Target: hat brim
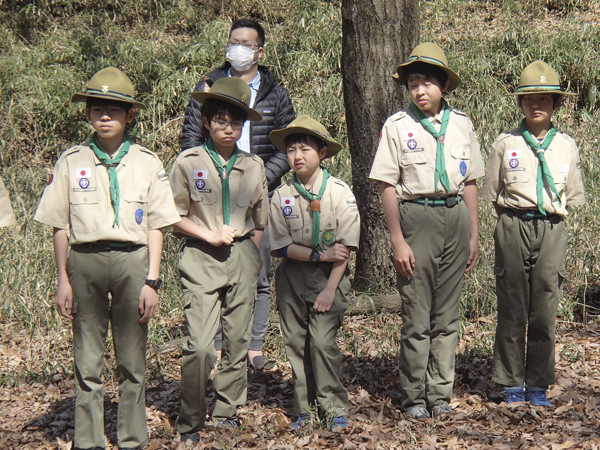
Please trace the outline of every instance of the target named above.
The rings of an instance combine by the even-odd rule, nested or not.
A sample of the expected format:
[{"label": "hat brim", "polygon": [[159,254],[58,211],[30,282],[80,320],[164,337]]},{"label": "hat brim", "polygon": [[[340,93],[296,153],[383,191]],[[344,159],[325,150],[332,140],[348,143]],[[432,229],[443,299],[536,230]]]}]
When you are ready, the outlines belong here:
[{"label": "hat brim", "polygon": [[411,65],[417,63],[421,63],[428,64],[433,66],[438,67],[444,71],[448,76],[450,83],[448,90],[449,92],[455,89],[460,85],[461,81],[460,77],[453,71],[444,65],[438,64],[432,62],[418,58],[414,60],[397,66],[397,73],[391,76],[397,83],[402,85],[406,85],[406,82],[404,78],[404,73],[406,68]]},{"label": "hat brim", "polygon": [[334,141],[317,131],[313,129],[298,126],[294,126],[278,130],[273,130],[269,135],[272,143],[280,150],[284,153],[287,153],[287,149],[285,144],[285,140],[288,136],[298,134],[307,134],[322,140],[327,144],[327,152],[325,158],[329,158],[335,156],[342,148],[341,144]]},{"label": "hat brim", "polygon": [[245,111],[248,116],[247,120],[254,121],[258,121],[262,120],[261,114],[249,107],[244,103],[233,97],[228,96],[223,94],[208,92],[192,92],[191,96],[200,103],[204,103],[208,99],[215,99],[227,102]]},{"label": "hat brim", "polygon": [[515,96],[531,94],[544,94],[542,93],[551,94],[557,94],[569,96],[576,96],[579,94],[575,93],[564,92],[558,89],[540,89],[532,88],[530,89],[524,90],[506,94],[508,96]]},{"label": "hat brim", "polygon": [[86,103],[88,98],[95,98],[104,99],[116,102],[132,104],[135,108],[144,110],[148,108],[142,103],[134,100],[126,99],[112,95],[108,94],[74,94],[71,99],[71,103]]}]

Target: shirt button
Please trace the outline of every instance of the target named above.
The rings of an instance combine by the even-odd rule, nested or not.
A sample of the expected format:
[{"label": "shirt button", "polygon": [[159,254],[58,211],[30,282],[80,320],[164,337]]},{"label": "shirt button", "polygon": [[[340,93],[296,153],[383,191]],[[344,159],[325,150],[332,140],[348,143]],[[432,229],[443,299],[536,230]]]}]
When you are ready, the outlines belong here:
[{"label": "shirt button", "polygon": [[84,202],[88,202],[88,198],[84,198]]},{"label": "shirt button", "polygon": [[516,179],[516,176],[513,176],[513,181],[516,181],[517,177]]},{"label": "shirt button", "polygon": [[309,233],[309,229],[306,229],[305,232],[306,233],[308,234]]},{"label": "shirt button", "polygon": [[332,226],[331,222],[330,224],[329,222],[327,225],[328,228],[331,228]]},{"label": "shirt button", "polygon": [[143,200],[143,196],[140,196],[139,199],[141,202]]}]

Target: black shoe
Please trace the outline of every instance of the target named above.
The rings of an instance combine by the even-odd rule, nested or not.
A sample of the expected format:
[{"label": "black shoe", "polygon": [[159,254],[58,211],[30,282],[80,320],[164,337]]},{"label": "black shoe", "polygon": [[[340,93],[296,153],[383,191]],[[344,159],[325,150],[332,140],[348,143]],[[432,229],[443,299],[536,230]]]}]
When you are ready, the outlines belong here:
[{"label": "black shoe", "polygon": [[185,433],[181,435],[180,441],[184,443],[188,441],[189,440],[191,440],[194,444],[199,443],[200,439],[200,435],[199,432],[194,432],[192,433]]}]

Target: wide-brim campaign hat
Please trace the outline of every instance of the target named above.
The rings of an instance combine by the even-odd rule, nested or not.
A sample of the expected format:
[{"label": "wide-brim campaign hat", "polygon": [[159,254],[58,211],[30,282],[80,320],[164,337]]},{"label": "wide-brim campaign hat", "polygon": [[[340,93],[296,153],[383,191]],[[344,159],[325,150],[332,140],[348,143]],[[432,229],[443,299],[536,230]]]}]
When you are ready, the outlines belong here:
[{"label": "wide-brim campaign hat", "polygon": [[269,136],[273,144],[282,152],[287,153],[285,140],[288,136],[298,134],[305,134],[313,136],[324,141],[327,147],[327,152],[325,158],[329,158],[340,152],[342,145],[333,140],[326,128],[320,123],[307,115],[300,115],[285,128],[271,131]]},{"label": "wide-brim campaign hat", "polygon": [[262,120],[262,116],[256,111],[249,107],[251,96],[251,92],[247,83],[238,77],[231,76],[218,79],[211,87],[209,92],[192,92],[191,96],[202,104],[208,99],[216,99],[227,102],[236,106],[245,111],[248,115],[248,120],[253,121],[258,121]]},{"label": "wide-brim campaign hat", "polygon": [[448,67],[447,59],[442,49],[434,43],[422,43],[415,48],[405,63],[402,64],[397,67],[397,73],[393,75],[394,80],[400,84],[407,85],[404,76],[405,69],[409,66],[416,63],[423,63],[433,65],[438,67],[447,73],[450,84],[448,90],[450,91],[455,89],[461,82],[460,77]]},{"label": "wide-brim campaign hat", "polygon": [[556,71],[549,65],[541,60],[537,60],[528,65],[522,72],[516,92],[508,94],[512,96],[539,93],[548,93],[574,96],[578,94],[561,91],[560,80]]},{"label": "wide-brim campaign hat", "polygon": [[115,101],[128,103],[139,109],[146,109],[146,106],[142,103],[134,100],[135,90],[131,80],[120,70],[114,67],[107,67],[97,72],[90,80],[84,94],[74,94],[71,99],[72,103],[86,102],[88,98],[97,98]]}]

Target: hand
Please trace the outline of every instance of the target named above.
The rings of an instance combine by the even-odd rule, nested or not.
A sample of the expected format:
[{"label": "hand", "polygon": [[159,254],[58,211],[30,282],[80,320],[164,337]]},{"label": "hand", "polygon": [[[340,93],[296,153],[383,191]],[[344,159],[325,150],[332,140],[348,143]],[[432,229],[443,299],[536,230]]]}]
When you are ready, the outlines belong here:
[{"label": "hand", "polygon": [[477,263],[479,257],[478,248],[478,237],[469,239],[469,256],[467,262],[467,266],[464,272],[467,272],[474,268]]},{"label": "hand", "polygon": [[72,287],[67,279],[63,281],[59,281],[56,299],[56,305],[60,316],[73,320],[72,319],[73,294]]},{"label": "hand", "polygon": [[236,229],[231,227],[227,225],[223,225],[220,229],[214,232],[213,233],[211,241],[209,243],[215,246],[229,245],[233,242]]},{"label": "hand", "polygon": [[415,265],[415,259],[414,254],[412,250],[408,244],[404,240],[401,243],[393,245],[393,258],[394,264],[396,271],[406,278],[411,278],[413,275],[413,269]]},{"label": "hand", "polygon": [[141,291],[139,301],[139,311],[142,316],[139,321],[143,323],[149,321],[155,315],[158,310],[158,293],[155,289],[145,284]]},{"label": "hand", "polygon": [[319,312],[325,312],[329,311],[333,303],[335,296],[335,289],[330,289],[326,287],[318,296],[315,302],[313,307],[314,311]]},{"label": "hand", "polygon": [[331,247],[321,254],[320,260],[326,262],[344,261],[349,259],[350,255],[350,251],[348,247],[340,243],[336,243]]}]

